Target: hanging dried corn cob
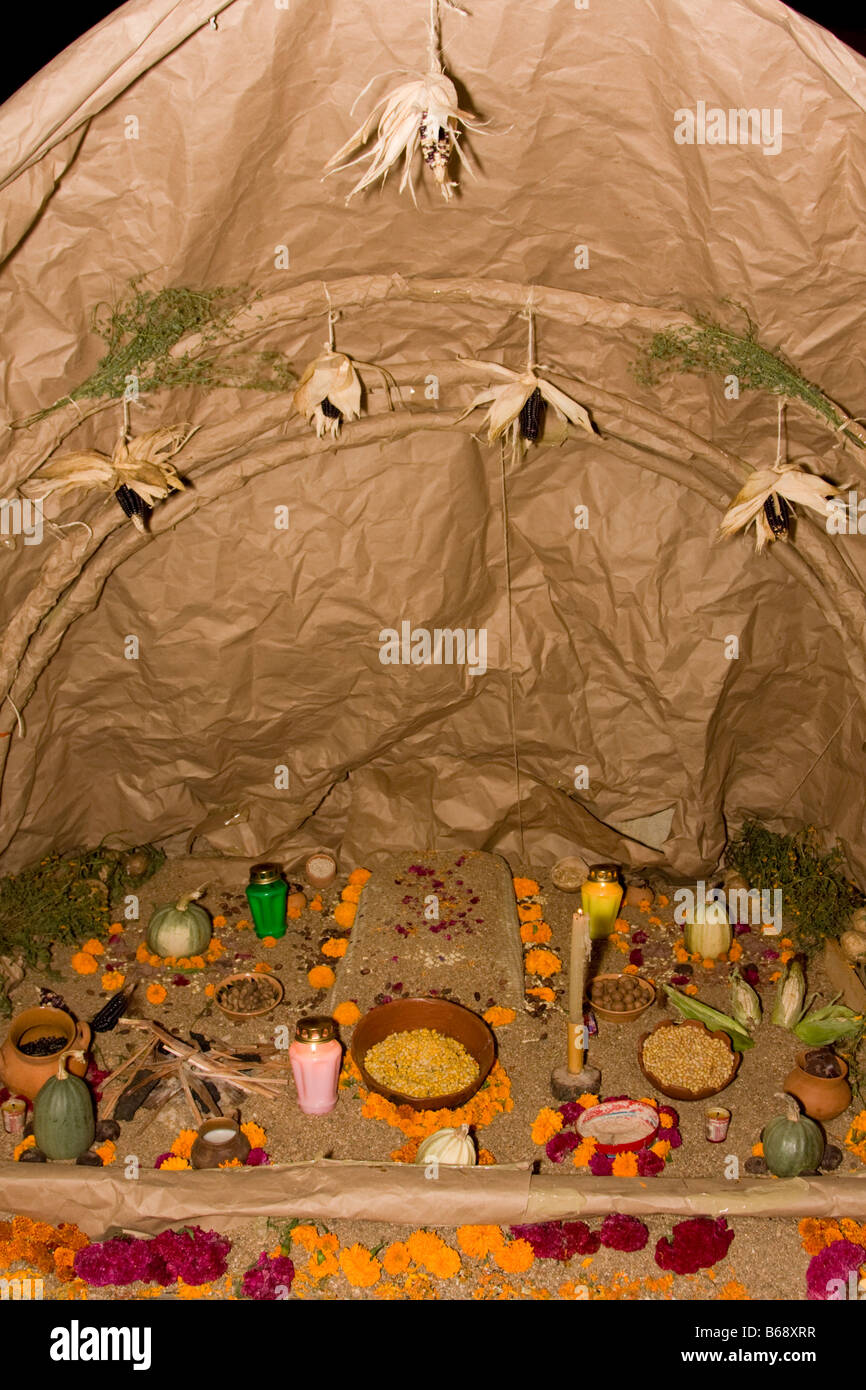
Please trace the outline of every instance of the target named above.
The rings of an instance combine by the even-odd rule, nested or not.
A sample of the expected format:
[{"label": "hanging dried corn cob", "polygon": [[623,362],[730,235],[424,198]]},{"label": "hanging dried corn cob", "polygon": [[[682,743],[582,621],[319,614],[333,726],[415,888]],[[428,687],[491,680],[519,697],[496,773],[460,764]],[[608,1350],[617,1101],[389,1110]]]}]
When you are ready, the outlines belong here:
[{"label": "hanging dried corn cob", "polygon": [[308,364],[292,397],[293,408],[310,424],[314,424],[317,437],[322,438],[327,431],[335,440],[339,435],[343,419],[353,420],[360,417],[362,390],[361,383],[351,359],[343,353],[335,352],[331,348]]},{"label": "hanging dried corn cob", "polygon": [[545,406],[544,399],[540,390],[537,386],[526,401],[521,409],[518,419],[520,432],[523,438],[529,442],[537,442],[541,431]]},{"label": "hanging dried corn cob", "polygon": [[821,477],[790,464],[777,463],[772,468],[756,470],[730,504],[719,528],[719,534],[724,537],[746,529],[754,522],[756,531],[756,550],[760,553],[767,543],[787,536],[792,512],[788,503],[799,503],[821,516],[829,516],[829,501],[840,494],[839,489]]},{"label": "hanging dried corn cob", "polygon": [[144,530],[144,521],[150,513],[151,509],[139,494],[134,491],[124,483],[114,494],[116,500],[124,513],[138,529]]}]

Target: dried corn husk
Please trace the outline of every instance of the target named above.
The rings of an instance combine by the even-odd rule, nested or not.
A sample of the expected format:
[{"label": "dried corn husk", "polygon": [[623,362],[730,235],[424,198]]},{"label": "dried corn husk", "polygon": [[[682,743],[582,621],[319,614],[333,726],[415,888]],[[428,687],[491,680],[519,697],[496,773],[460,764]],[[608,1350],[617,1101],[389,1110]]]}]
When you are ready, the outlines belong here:
[{"label": "dried corn husk", "polygon": [[[121,435],[111,457],[95,450],[78,452],[65,455],[44,466],[34,477],[28,490],[36,496],[45,497],[57,492],[61,495],[78,487],[89,488],[115,493],[124,486],[139,496],[148,507],[173,491],[181,490],[186,486],[170,460],[186,443],[193,431],[187,423],[162,427],[129,440]],[[133,522],[143,531],[144,527],[140,517],[132,517]]]},{"label": "dried corn husk", "polygon": [[767,542],[776,539],[764,511],[765,504],[768,500],[781,498],[788,502],[800,504],[825,517],[829,515],[829,499],[841,495],[839,489],[820,477],[790,464],[778,463],[771,468],[756,470],[731,502],[719,527],[719,536],[726,537],[746,528],[754,521],[756,529],[756,550],[760,553]]},{"label": "dried corn husk", "polygon": [[731,995],[731,1015],[749,1031],[761,1024],[762,1008],[760,998],[754,988],[745,981],[738,971],[733,971],[729,980]]},{"label": "dried corn husk", "polygon": [[774,1005],[771,1015],[771,1023],[786,1028],[793,1028],[802,1014],[805,991],[805,979],[799,962],[791,961],[777,983]]},{"label": "dried corn husk", "polygon": [[[315,425],[317,437],[321,438],[327,430],[335,439],[339,434],[343,417],[350,420],[360,417],[362,386],[352,360],[345,354],[328,350],[308,364],[292,397],[292,407],[310,423]],[[322,407],[326,400],[340,413],[336,415],[326,414]]]},{"label": "dried corn husk", "polygon": [[849,1008],[835,1002],[804,1015],[793,1027],[794,1034],[809,1046],[820,1046],[834,1042],[842,1038],[857,1035],[863,1028],[863,1017]]},{"label": "dried corn husk", "polygon": [[[471,114],[460,110],[456,88],[444,72],[432,70],[402,84],[377,102],[364,122],[327,163],[326,170],[333,172],[369,159],[368,168],[349,194],[346,201],[388,174],[391,168],[403,158],[403,171],[399,186],[400,193],[407,187],[415,202],[414,165],[416,156],[419,152],[433,174],[444,198],[450,200],[457,185],[447,177],[452,152],[473,172],[458,144],[459,124],[471,122]],[[376,137],[370,150],[352,160],[348,157],[356,149],[367,144],[375,127]]]},{"label": "dried corn husk", "polygon": [[857,961],[866,956],[866,936],[858,931],[850,930],[843,933],[839,939],[840,948],[848,960]]},{"label": "dried corn husk", "polygon": [[588,411],[570,396],[528,368],[522,372],[517,372],[496,363],[461,358],[470,367],[484,369],[504,380],[502,385],[488,387],[478,393],[459,418],[463,419],[478,407],[488,406],[483,424],[487,427],[487,441],[493,443],[503,435],[508,436],[513,447],[522,449],[525,444],[518,427],[519,416],[523,407],[535,390],[539,391],[544,401],[552,407],[560,419],[584,429],[590,433],[596,433]]}]

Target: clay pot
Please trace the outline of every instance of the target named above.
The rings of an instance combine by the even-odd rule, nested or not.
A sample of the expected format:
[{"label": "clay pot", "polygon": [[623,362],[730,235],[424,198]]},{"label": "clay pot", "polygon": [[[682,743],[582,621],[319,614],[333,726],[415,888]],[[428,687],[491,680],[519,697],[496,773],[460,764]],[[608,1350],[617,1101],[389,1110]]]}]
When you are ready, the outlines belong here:
[{"label": "clay pot", "polygon": [[[231,1119],[218,1117],[204,1122],[199,1129],[197,1137],[192,1147],[190,1158],[193,1169],[205,1169],[218,1168],[221,1162],[237,1158],[243,1164],[250,1153],[250,1144],[237,1123]],[[218,1136],[217,1142],[207,1136]]]},{"label": "clay pot", "polygon": [[852,1090],[847,1080],[848,1066],[844,1059],[836,1057],[839,1073],[835,1078],[824,1078],[812,1075],[803,1069],[807,1053],[803,1051],[797,1056],[797,1065],[784,1080],[784,1090],[799,1100],[805,1113],[811,1118],[822,1122],[835,1118],[848,1108],[852,1099]]},{"label": "clay pot", "polygon": [[[90,1042],[91,1030],[87,1023],[75,1021],[68,1013],[58,1009],[37,1007],[23,1011],[14,1018],[0,1050],[0,1076],[7,1087],[14,1093],[34,1099],[45,1081],[57,1074],[59,1058],[66,1057],[66,1069],[72,1074],[83,1077],[87,1068],[87,1058],[70,1058],[69,1054],[74,1051],[86,1052]],[[62,1035],[66,1040],[65,1045],[56,1052],[46,1056],[30,1056],[20,1050],[18,1043],[34,1041],[41,1037]]]},{"label": "clay pot", "polygon": [[305,876],[309,884],[316,890],[320,890],[329,886],[334,882],[337,872],[337,861],[335,857],[329,850],[319,849],[310,854],[305,863]]}]

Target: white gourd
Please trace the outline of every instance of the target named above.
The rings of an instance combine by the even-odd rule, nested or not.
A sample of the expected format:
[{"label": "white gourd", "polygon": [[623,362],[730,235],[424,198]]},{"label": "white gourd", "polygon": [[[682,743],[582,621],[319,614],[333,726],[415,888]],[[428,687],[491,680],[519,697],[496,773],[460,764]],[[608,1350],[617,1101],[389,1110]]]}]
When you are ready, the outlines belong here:
[{"label": "white gourd", "polygon": [[209,945],[212,935],[211,921],[208,912],[195,901],[205,892],[203,888],[184,895],[175,904],[158,908],[152,915],[147,928],[146,941],[149,950],[161,957],[183,958],[203,953]]},{"label": "white gourd", "polygon": [[716,901],[706,903],[703,907],[696,907],[686,922],[684,935],[686,949],[691,953],[698,953],[704,958],[713,959],[725,953],[731,948],[732,932],[724,905]]},{"label": "white gourd", "polygon": [[859,907],[851,913],[849,921],[850,930],[857,933],[866,934],[866,907]]},{"label": "white gourd", "polygon": [[476,1164],[477,1160],[474,1144],[468,1133],[468,1126],[464,1124],[457,1128],[444,1128],[433,1133],[423,1140],[419,1147],[415,1162],[422,1165],[434,1161],[446,1166],[471,1166]]},{"label": "white gourd", "polygon": [[849,961],[856,961],[866,957],[866,935],[859,931],[851,930],[843,933],[839,940],[840,947]]}]

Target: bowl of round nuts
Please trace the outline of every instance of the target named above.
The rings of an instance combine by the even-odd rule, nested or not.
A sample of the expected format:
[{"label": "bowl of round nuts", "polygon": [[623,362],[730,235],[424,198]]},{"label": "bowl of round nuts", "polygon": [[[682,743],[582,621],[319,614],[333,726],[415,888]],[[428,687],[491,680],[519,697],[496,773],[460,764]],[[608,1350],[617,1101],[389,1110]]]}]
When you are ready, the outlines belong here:
[{"label": "bowl of round nuts", "polygon": [[604,973],[594,977],[590,984],[589,1002],[598,1017],[607,1022],[627,1022],[636,1019],[652,1005],[656,997],[655,987],[640,975]]},{"label": "bowl of round nuts", "polygon": [[644,1075],[654,1088],[670,1098],[685,1101],[709,1098],[723,1090],[734,1080],[741,1062],[741,1054],[733,1050],[730,1038],[724,1031],[709,1031],[704,1024],[696,1020],[677,1022],[668,1019],[662,1021],[640,1039],[638,1046],[638,1061]]},{"label": "bowl of round nuts", "polygon": [[495,1038],[484,1019],[461,1005],[431,998],[406,998],[373,1008],[355,1025],[350,1050],[366,1086],[396,1104],[419,1110],[454,1109],[465,1104],[484,1082],[495,1060]]},{"label": "bowl of round nuts", "polygon": [[234,1022],[240,1022],[266,1014],[276,1007],[283,998],[284,990],[280,980],[267,972],[242,972],[227,976],[215,986],[214,1001],[221,1012]]}]

